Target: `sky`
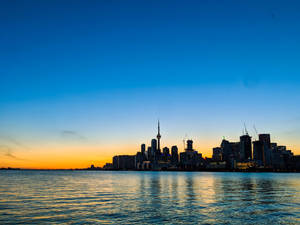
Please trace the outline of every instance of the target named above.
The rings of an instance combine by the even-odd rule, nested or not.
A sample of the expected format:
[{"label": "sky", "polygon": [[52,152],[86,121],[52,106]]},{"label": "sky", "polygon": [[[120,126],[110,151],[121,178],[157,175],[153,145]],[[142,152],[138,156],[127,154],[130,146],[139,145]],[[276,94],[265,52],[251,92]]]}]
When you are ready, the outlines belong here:
[{"label": "sky", "polygon": [[107,0],[91,1],[41,1],[1,0],[0,8],[0,167],[43,168],[83,168],[92,165],[101,166],[106,162],[111,162],[112,155],[125,154],[136,154],[143,142],[148,146],[157,133],[157,119],[161,124],[161,146],[177,145],[183,152],[183,139],[193,139],[195,149],[210,158],[213,147],[219,146],[223,137],[231,141],[238,141],[245,124],[253,140],[258,139],[253,126],[261,133],[270,133],[272,141],[286,146],[296,154],[300,154],[300,17],[300,1],[231,1],[212,0],[192,1],[147,1]]}]

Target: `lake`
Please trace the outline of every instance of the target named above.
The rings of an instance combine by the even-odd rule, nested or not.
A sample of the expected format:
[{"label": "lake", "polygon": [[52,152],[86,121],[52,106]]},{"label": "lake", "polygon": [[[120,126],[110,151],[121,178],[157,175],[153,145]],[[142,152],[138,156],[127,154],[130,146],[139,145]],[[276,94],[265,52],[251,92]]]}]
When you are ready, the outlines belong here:
[{"label": "lake", "polygon": [[148,172],[118,171],[44,171],[22,170],[20,171],[0,171],[0,224],[108,224],[241,224],[300,224],[300,173],[267,173],[193,172]]}]

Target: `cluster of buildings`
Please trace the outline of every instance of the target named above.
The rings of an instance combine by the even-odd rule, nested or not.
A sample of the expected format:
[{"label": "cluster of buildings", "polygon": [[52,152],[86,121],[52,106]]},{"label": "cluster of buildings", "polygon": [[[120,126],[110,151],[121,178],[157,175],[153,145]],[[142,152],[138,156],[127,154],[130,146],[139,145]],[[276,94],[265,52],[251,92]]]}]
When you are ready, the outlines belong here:
[{"label": "cluster of buildings", "polygon": [[213,153],[212,158],[207,161],[209,161],[208,168],[217,168],[221,165],[227,169],[241,169],[239,170],[248,169],[266,169],[278,171],[294,170],[299,169],[300,163],[300,156],[294,156],[291,150],[287,150],[286,146],[281,146],[276,143],[272,143],[271,140],[270,134],[258,134],[258,140],[252,141],[252,139],[246,131],[246,134],[242,135],[239,142],[230,142],[224,139],[219,147],[213,148]]},{"label": "cluster of buildings", "polygon": [[161,142],[160,125],[158,121],[158,131],[156,139],[151,139],[151,145],[147,147],[143,143],[139,152],[135,155],[119,155],[113,157],[112,163],[107,163],[102,169],[127,170],[218,170],[231,171],[252,170],[256,171],[260,170],[283,171],[300,171],[300,156],[294,156],[291,150],[287,150],[286,146],[281,146],[276,143],[272,143],[271,140],[270,134],[258,134],[258,140],[253,141],[245,128],[245,134],[242,135],[239,142],[233,142],[223,139],[220,146],[213,148],[212,158],[203,158],[201,153],[198,153],[193,147],[193,141],[188,139],[185,143],[185,148],[184,152],[179,153],[176,145],[172,146],[170,150],[167,146],[161,149]]}]

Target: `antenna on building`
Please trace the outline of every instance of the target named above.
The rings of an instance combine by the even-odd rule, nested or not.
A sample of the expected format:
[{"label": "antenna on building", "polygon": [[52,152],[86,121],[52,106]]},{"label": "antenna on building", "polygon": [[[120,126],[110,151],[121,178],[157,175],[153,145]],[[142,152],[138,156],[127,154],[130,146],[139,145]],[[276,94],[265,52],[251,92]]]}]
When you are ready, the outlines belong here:
[{"label": "antenna on building", "polygon": [[158,118],[158,132],[160,135],[160,122]]},{"label": "antenna on building", "polygon": [[160,141],[161,137],[160,130],[160,122],[158,118],[158,134],[157,135],[158,147],[159,152],[161,150],[160,147]]}]

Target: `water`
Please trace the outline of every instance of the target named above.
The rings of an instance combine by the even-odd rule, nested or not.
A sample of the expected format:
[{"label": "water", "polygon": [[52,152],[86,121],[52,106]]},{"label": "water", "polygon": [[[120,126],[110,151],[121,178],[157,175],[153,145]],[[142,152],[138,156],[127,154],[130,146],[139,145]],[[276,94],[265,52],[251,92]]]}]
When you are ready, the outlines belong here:
[{"label": "water", "polygon": [[300,224],[300,174],[292,173],[224,173],[194,172],[120,172],[98,171],[0,171],[0,224],[107,224],[241,224]]}]

